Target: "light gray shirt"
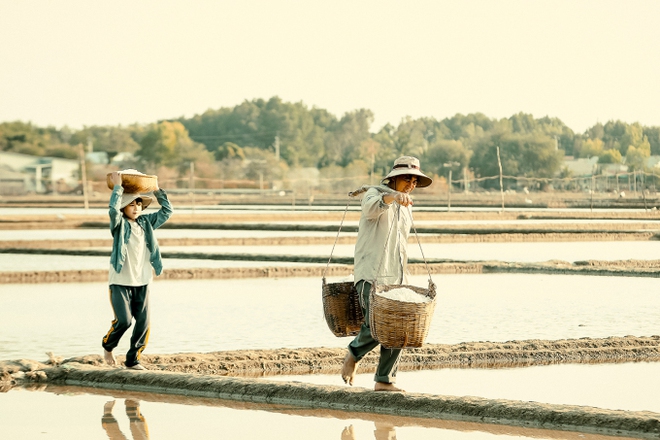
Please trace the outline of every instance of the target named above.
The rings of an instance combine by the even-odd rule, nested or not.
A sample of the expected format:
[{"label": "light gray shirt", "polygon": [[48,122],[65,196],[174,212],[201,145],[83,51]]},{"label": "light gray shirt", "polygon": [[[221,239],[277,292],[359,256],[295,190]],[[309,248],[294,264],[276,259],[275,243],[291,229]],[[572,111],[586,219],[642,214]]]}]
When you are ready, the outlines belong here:
[{"label": "light gray shirt", "polygon": [[393,201],[389,206],[383,202],[382,197],[389,188],[380,191],[378,187],[372,187],[365,194],[362,200],[362,210],[359,225],[358,236],[355,249],[354,268],[354,279],[356,283],[361,280],[383,284],[407,284],[407,272],[406,268],[408,259],[407,250],[408,237],[412,223],[412,212],[410,207],[404,207]]}]

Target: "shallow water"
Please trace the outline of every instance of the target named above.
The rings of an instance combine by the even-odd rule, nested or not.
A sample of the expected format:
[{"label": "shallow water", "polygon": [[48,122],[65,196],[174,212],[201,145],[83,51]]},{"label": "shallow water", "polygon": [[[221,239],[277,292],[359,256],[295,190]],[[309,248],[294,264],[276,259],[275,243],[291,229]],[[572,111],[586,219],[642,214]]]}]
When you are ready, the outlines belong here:
[{"label": "shallow water", "polygon": [[[0,272],[60,271],[69,270],[109,270],[109,251],[107,256],[82,256],[26,254],[0,254]],[[270,261],[266,263],[261,261],[186,259],[177,259],[163,258],[163,266],[168,269],[213,268],[290,267],[325,267],[325,264],[285,262]],[[4,289],[0,283],[0,290]]]},{"label": "shallow water", "polygon": [[[657,280],[648,278],[604,277],[566,275],[485,274],[481,275],[445,275],[432,277],[438,288],[438,300],[427,343],[456,343],[470,341],[496,341],[621,336],[629,335],[646,336],[657,334],[660,320],[660,297],[657,293]],[[344,347],[351,338],[335,338],[323,319],[321,299],[321,280],[317,278],[260,279],[204,280],[157,280],[151,285],[152,325],[149,345],[145,353],[205,352],[240,349],[318,347]],[[57,284],[13,284],[0,286],[0,359],[28,358],[45,361],[45,352],[52,351],[58,356],[70,357],[100,352],[100,339],[108,330],[112,316],[106,283],[61,283]],[[414,276],[410,284],[426,287],[428,277]],[[126,351],[128,342],[127,334],[118,349],[118,355]]]},{"label": "shallow water", "polygon": [[[593,259],[600,260],[624,260],[628,259],[653,260],[660,258],[660,241],[569,242],[526,242],[504,243],[444,243],[436,244],[422,243],[421,248],[414,239],[408,246],[409,258],[422,259],[422,254],[428,259],[446,259],[456,261],[488,261],[493,260],[511,262],[542,262],[552,260],[560,260],[570,262]],[[330,256],[353,257],[355,245],[337,245],[332,252],[332,245],[297,245],[290,246],[163,246],[161,251],[182,252],[200,252],[224,254],[228,253],[251,254],[280,255]]]},{"label": "shallow water", "polygon": [[[570,262],[589,260],[655,260],[660,258],[660,241],[618,241],[614,242],[550,242],[528,243],[459,243],[423,244],[421,250],[416,242],[409,244],[409,257],[419,259],[424,255],[427,259],[442,259],[454,261],[542,262],[552,260],[560,260]],[[352,257],[354,253],[354,245],[336,245],[334,251],[331,244],[321,245],[269,246],[161,246],[161,252],[226,254],[272,255],[329,257]],[[32,254],[4,254],[0,252],[0,271],[31,271],[54,270],[107,269],[109,264],[109,248],[107,257],[42,255]],[[290,266],[294,263],[274,262],[259,262],[257,257],[251,264],[246,262],[193,259],[166,259],[164,261],[164,268],[229,267],[278,266]]]},{"label": "shallow water", "polygon": [[[160,228],[155,233],[158,238],[202,238],[206,239],[227,238],[261,238],[284,237],[335,237],[337,232],[309,231],[278,231],[242,230],[196,229],[172,229]],[[66,229],[44,230],[0,230],[0,241],[29,240],[73,240],[112,239],[109,229]],[[357,236],[357,233],[346,233],[346,236]]]},{"label": "shallow water", "polygon": [[[408,392],[461,396],[476,396],[495,399],[504,399],[587,406],[618,410],[660,412],[660,400],[657,395],[660,388],[660,362],[640,362],[634,363],[600,364],[567,364],[536,366],[519,368],[483,369],[448,369],[413,371],[402,371],[398,374],[397,385]],[[340,375],[289,375],[268,377],[268,380],[289,381],[326,385],[343,385]],[[373,372],[356,375],[354,386],[373,389]]]},{"label": "shallow water", "polygon": [[[0,439],[55,439],[80,440],[99,439],[122,440],[128,438],[162,440],[222,438],[285,440],[311,439],[320,440],[423,440],[430,439],[489,440],[526,439],[537,438],[577,440],[605,440],[612,437],[596,435],[495,425],[343,412],[329,410],[317,411],[309,409],[235,402],[212,399],[196,399],[173,396],[161,396],[152,394],[51,387],[50,392],[15,389],[0,395],[0,412],[2,419],[0,426]],[[126,412],[126,406],[139,409],[142,419],[131,423]],[[102,417],[106,411],[112,416]]]}]

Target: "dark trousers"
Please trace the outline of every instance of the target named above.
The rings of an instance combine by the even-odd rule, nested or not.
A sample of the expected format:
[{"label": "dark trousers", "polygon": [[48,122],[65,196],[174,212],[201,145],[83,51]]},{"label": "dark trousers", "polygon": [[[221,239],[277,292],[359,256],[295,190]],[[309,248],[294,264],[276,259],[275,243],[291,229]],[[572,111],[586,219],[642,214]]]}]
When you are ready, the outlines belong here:
[{"label": "dark trousers", "polygon": [[[369,352],[379,345],[379,342],[373,338],[369,324],[369,294],[371,290],[371,283],[361,280],[356,285],[356,289],[361,299],[361,305],[365,319],[358,334],[349,345],[348,348],[356,361],[360,360]],[[389,349],[381,346],[379,361],[374,379],[376,382],[395,383],[401,349]]]},{"label": "dark trousers", "polygon": [[102,345],[105,350],[111,352],[118,344],[124,333],[130,328],[133,318],[135,322],[132,334],[129,349],[126,355],[125,365],[129,367],[139,363],[140,355],[148,343],[149,331],[149,292],[148,285],[140,286],[132,286],[110,285],[109,289],[110,301],[116,318],[112,321],[110,329],[103,339]]}]

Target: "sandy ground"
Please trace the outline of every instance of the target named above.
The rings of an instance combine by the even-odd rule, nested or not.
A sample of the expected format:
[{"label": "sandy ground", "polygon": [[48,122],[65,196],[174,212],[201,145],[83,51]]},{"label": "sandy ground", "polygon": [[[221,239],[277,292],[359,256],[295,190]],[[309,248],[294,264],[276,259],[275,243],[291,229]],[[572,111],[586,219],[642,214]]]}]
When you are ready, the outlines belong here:
[{"label": "sandy ground", "polygon": [[[299,408],[328,409],[366,413],[476,422],[646,438],[660,438],[660,414],[649,412],[617,411],[581,406],[548,404],[507,400],[406,393],[380,393],[362,388],[310,385],[299,383],[266,381],[248,377],[298,373],[338,373],[345,349],[310,348],[306,349],[248,350],[207,353],[184,353],[168,355],[145,355],[142,360],[149,371],[139,372],[103,365],[100,355],[89,355],[64,360],[51,355],[50,361],[17,360],[0,362],[1,384],[5,391],[16,385],[36,384],[81,386],[106,389],[123,390],[285,405],[294,405]],[[453,345],[429,345],[419,349],[405,350],[401,363],[402,370],[448,367],[520,366],[553,363],[584,362],[616,362],[640,360],[660,360],[660,336],[644,337],[629,336],[600,339],[511,341],[506,343],[465,343]],[[376,356],[369,355],[360,364],[361,369],[374,369]]]}]

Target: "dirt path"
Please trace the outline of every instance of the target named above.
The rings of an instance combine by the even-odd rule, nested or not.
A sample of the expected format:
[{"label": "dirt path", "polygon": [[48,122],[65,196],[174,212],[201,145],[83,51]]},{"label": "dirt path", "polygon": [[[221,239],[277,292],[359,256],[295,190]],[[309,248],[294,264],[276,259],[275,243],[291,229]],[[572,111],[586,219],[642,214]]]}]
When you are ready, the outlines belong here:
[{"label": "dirt path", "polygon": [[[404,350],[400,363],[400,370],[418,370],[444,368],[477,368],[518,367],[564,363],[609,363],[639,361],[660,361],[660,336],[639,337],[627,336],[623,337],[570,339],[564,340],[525,340],[502,343],[488,342],[469,342],[457,344],[428,344],[421,348]],[[233,376],[263,376],[285,374],[334,374],[340,371],[341,363],[346,352],[344,348],[315,348],[287,349],[283,348],[268,350],[240,350],[203,353],[145,354],[142,359],[144,365],[153,370],[210,375]],[[37,371],[53,363],[64,367],[68,364],[84,364],[97,367],[103,367],[101,356],[96,354],[77,357],[64,360],[53,357],[48,363],[29,360],[0,361],[0,376],[22,371]],[[371,371],[376,366],[377,355],[371,352],[359,363],[360,371]]]},{"label": "dirt path", "polygon": [[[311,348],[296,350],[255,350],[144,356],[143,361],[149,371],[140,372],[108,367],[102,364],[100,355],[90,355],[65,360],[53,358],[47,363],[26,360],[0,361],[0,373],[6,390],[17,384],[41,384],[79,386],[116,390],[294,406],[298,408],[327,409],[365,413],[497,424],[644,438],[660,438],[660,414],[648,412],[618,411],[581,406],[548,404],[507,400],[406,393],[379,393],[363,388],[312,385],[288,382],[272,382],[246,377],[225,377],[229,375],[265,375],[283,373],[338,373],[344,349]],[[643,360],[660,360],[660,336],[548,341],[535,340],[500,343],[470,343],[451,345],[433,345],[413,350],[406,350],[401,365],[401,369],[449,367],[519,366],[566,362],[609,362]],[[374,369],[375,356],[369,356],[361,362],[362,368]]]}]

